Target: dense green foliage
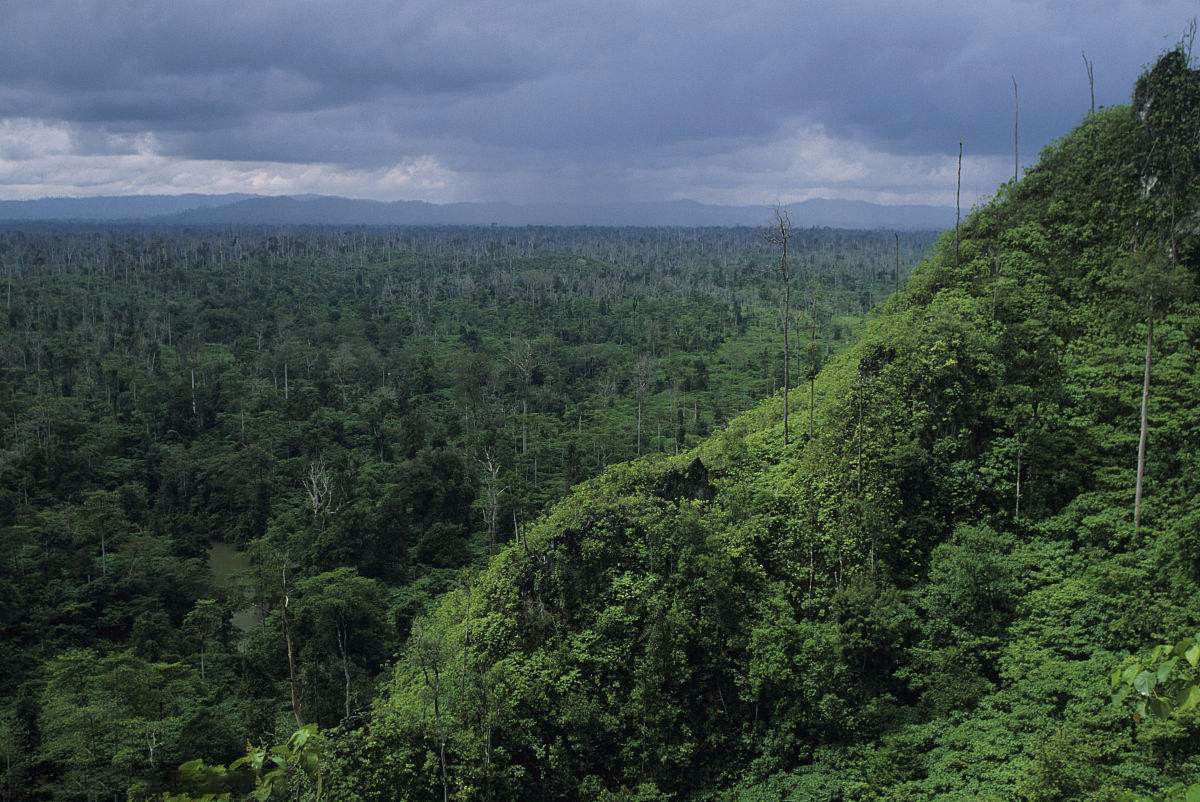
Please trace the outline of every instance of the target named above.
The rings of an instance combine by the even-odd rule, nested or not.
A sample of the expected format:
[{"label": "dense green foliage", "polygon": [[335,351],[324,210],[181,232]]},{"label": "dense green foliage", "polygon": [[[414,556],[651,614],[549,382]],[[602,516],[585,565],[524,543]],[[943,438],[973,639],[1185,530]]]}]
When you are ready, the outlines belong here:
[{"label": "dense green foliage", "polygon": [[[1190,290],[1200,276],[1200,76],[1175,49],[1138,81],[1134,105],[1097,112],[963,223],[960,257],[949,234],[857,341],[819,373],[811,419],[805,397],[791,399],[803,436],[784,446],[781,398],[769,399],[688,452],[615,466],[580,486],[419,619],[370,720],[337,733],[331,793],[339,799],[782,800],[1108,800],[1127,794],[1153,794],[1200,778],[1200,715],[1184,696],[1172,714],[1139,721],[1129,700],[1111,700],[1110,675],[1134,652],[1196,633],[1200,621],[1200,307]],[[1132,521],[1145,350],[1153,357],[1145,486],[1140,529]],[[1133,695],[1154,693],[1157,664],[1132,673]],[[1168,657],[1193,662],[1186,644]]]},{"label": "dense green foliage", "polygon": [[[863,325],[857,320],[895,285],[891,236],[808,231],[798,238],[795,392],[780,395],[779,291],[762,238],[750,231],[451,230],[242,232],[12,231],[0,237],[7,272],[0,503],[4,701],[4,790],[10,797],[403,800],[1031,800],[1187,799],[1200,793],[1200,247],[1200,77],[1182,48],[1167,52],[1136,84],[1132,105],[1097,112],[963,223]],[[1134,515],[1140,442],[1147,444],[1138,523]],[[785,402],[797,437],[782,438]]]},{"label": "dense green foliage", "polygon": [[[4,798],[113,799],[184,786],[174,769],[192,759],[226,766],[253,745],[284,744],[299,724],[356,722],[376,694],[375,680],[408,636],[413,617],[464,568],[520,535],[539,510],[612,461],[689,448],[780,384],[779,289],[761,233],[751,230],[450,229],[194,231],[56,227],[0,231],[0,432],[0,719]],[[901,280],[934,238],[930,234],[797,231],[805,257],[797,266],[792,375],[804,377],[853,338],[865,312]]]}]

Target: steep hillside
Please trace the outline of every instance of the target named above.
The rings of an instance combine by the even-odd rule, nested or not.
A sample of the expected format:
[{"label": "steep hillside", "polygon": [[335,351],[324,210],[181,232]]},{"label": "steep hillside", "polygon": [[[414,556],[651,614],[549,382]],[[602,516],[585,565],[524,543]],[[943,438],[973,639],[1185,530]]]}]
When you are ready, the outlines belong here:
[{"label": "steep hillside", "polygon": [[[620,465],[580,487],[421,622],[370,722],[336,741],[337,794],[346,799],[926,799],[1109,799],[1121,788],[1149,791],[1200,773],[1200,725],[1194,713],[1143,725],[1109,700],[1108,673],[1127,652],[1197,631],[1200,611],[1200,306],[1186,299],[1198,272],[1197,179],[1200,79],[1179,50],[1168,53],[1138,84],[1134,106],[1104,109],[1044,153],[1039,165],[941,241],[935,252],[851,349],[790,397],[799,435],[783,443],[780,397],[772,398],[688,455]],[[1155,315],[1146,489],[1140,531],[1132,523],[1147,312]]]}]

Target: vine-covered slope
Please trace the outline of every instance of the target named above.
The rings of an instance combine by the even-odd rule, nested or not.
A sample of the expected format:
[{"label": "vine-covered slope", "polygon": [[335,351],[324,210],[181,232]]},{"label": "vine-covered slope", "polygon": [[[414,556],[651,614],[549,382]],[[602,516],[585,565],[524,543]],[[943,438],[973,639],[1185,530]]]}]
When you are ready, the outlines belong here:
[{"label": "vine-covered slope", "polygon": [[[369,722],[337,740],[335,793],[348,799],[890,799],[1109,799],[1120,789],[1151,791],[1200,771],[1200,726],[1194,714],[1143,725],[1109,699],[1108,673],[1123,657],[1156,639],[1195,633],[1200,615],[1200,308],[1188,295],[1200,267],[1197,228],[1200,78],[1176,49],[1141,78],[1131,106],[1102,110],[1044,153],[1038,165],[950,233],[852,348],[791,394],[793,441],[784,443],[779,395],[767,401],[688,454],[619,465],[580,487],[421,620]],[[1132,522],[1147,321],[1153,316],[1153,336],[1146,480],[1140,530]]]}]

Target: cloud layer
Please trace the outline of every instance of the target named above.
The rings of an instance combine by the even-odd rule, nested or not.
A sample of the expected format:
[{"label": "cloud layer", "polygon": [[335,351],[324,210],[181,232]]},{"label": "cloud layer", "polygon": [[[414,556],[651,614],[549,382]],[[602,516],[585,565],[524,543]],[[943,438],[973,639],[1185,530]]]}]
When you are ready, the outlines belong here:
[{"label": "cloud layer", "polygon": [[1075,124],[1087,109],[1088,91],[1081,50],[1096,62],[1097,104],[1124,102],[1140,68],[1175,40],[1198,9],[1194,1],[1128,2],[862,3],[647,1],[321,0],[6,0],[0,20],[0,197],[161,192],[325,192],[386,199],[469,200],[652,200],[685,197],[734,204],[824,196],[895,202],[952,202],[956,143],[966,143],[964,180],[969,200],[988,192],[1011,172],[1013,75],[1020,85],[1022,161]]}]

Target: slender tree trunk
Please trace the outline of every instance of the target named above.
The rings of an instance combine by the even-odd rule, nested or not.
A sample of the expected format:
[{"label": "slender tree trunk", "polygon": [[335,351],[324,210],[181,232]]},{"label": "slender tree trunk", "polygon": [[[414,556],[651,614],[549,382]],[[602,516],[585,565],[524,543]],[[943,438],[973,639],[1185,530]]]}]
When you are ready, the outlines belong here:
[{"label": "slender tree trunk", "polygon": [[297,691],[295,668],[294,651],[288,616],[288,610],[290,599],[287,589],[287,570],[285,565],[283,571],[283,602],[281,610],[281,620],[285,640],[288,663],[290,694],[292,708],[297,727],[303,726]]},{"label": "slender tree trunk", "polygon": [[438,733],[439,745],[439,758],[443,796],[443,802],[448,802],[448,777],[445,744],[446,738],[442,722],[440,703],[440,671],[436,666],[432,666],[433,680],[431,684],[429,677],[430,669],[423,669],[426,683],[433,692],[433,696],[435,727]]},{"label": "slender tree trunk", "polygon": [[1089,115],[1094,114],[1095,108],[1094,77],[1094,63],[1088,59],[1084,51],[1082,57],[1084,62],[1089,84],[1090,102]]},{"label": "slender tree trunk", "polygon": [[[789,323],[790,309],[790,281],[784,286],[784,309],[783,332],[784,336],[783,407],[784,442],[786,446],[789,442],[789,409],[790,369]],[[785,283],[787,274],[786,270],[787,248],[785,243],[784,247]]]},{"label": "slender tree trunk", "polygon": [[1012,78],[1014,97],[1014,182],[1018,180],[1019,162],[1019,105],[1018,86],[1014,75]]},{"label": "slender tree trunk", "polygon": [[1149,314],[1147,320],[1147,333],[1145,351],[1144,377],[1140,417],[1140,429],[1138,451],[1134,517],[1135,535],[1140,530],[1140,523],[1148,432],[1148,405],[1151,377],[1153,330],[1153,315]]},{"label": "slender tree trunk", "polygon": [[1021,484],[1021,468],[1022,446],[1018,441],[1018,449],[1016,465],[1016,484],[1015,495],[1014,520],[1019,519]]},{"label": "slender tree trunk", "polygon": [[900,265],[898,233],[894,234],[895,240],[895,263],[893,277],[894,291],[898,291],[898,280]]},{"label": "slender tree trunk", "polygon": [[349,720],[351,713],[351,679],[348,667],[348,657],[346,644],[347,636],[344,628],[339,621],[335,626],[341,658],[344,681],[344,700],[345,720]]},{"label": "slender tree trunk", "polygon": [[810,377],[810,405],[809,428],[809,438],[815,437],[815,377]]},{"label": "slender tree trunk", "polygon": [[781,206],[775,206],[772,226],[767,235],[767,242],[781,246],[781,256],[778,269],[783,286],[783,333],[784,337],[783,394],[783,413],[784,445],[788,444],[790,439],[789,416],[790,364],[790,344],[789,329],[790,307],[790,282],[788,245],[791,235],[791,225],[787,210]]},{"label": "slender tree trunk", "polygon": [[639,395],[637,407],[637,455],[640,457],[642,453],[642,418],[643,406],[641,397]]},{"label": "slender tree trunk", "polygon": [[961,175],[963,146],[960,140],[959,147],[956,195],[956,214],[955,237],[955,263],[956,269],[960,264],[960,246],[961,192]]}]

